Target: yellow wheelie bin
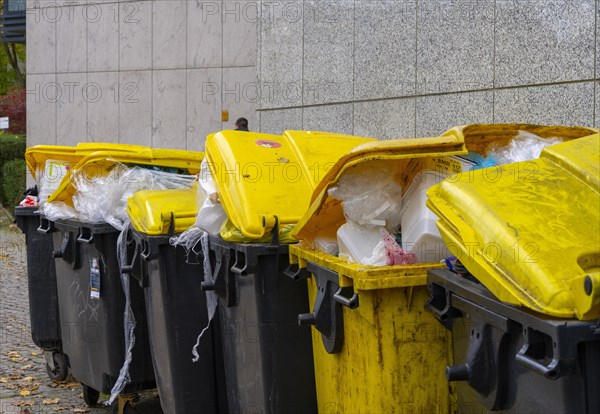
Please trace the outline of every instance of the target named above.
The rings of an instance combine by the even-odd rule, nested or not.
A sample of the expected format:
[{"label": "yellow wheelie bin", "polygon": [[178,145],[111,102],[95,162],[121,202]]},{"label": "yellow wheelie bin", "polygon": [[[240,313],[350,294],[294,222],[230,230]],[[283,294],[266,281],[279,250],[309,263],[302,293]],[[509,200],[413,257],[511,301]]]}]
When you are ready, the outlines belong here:
[{"label": "yellow wheelie bin", "polygon": [[[368,170],[391,169],[391,175],[405,188],[416,175],[416,170],[425,165],[447,166],[450,172],[461,172],[453,167],[454,156],[466,156],[469,150],[486,155],[492,145],[505,146],[522,130],[544,138],[557,137],[568,140],[585,136],[590,130],[583,128],[566,128],[519,124],[501,125],[485,125],[479,124],[454,128],[435,138],[408,139],[364,144],[340,159],[319,184],[313,194],[310,208],[298,223],[293,235],[301,241],[298,245],[291,245],[289,276],[299,280],[307,278],[311,313],[299,315],[299,324],[312,325],[318,406],[320,412],[354,413],[430,412],[443,413],[456,411],[456,395],[445,379],[446,366],[452,365],[451,335],[424,309],[429,297],[426,284],[428,270],[445,268],[444,262],[432,261],[409,265],[375,266],[352,263],[331,254],[314,242],[319,237],[332,238],[347,220],[341,201],[333,197],[331,192],[345,175],[356,169]],[[466,179],[471,175],[470,171],[459,174]]]},{"label": "yellow wheelie bin", "polygon": [[428,190],[428,204],[439,218],[437,225],[446,244],[461,264],[450,270],[430,271],[428,282],[431,296],[427,307],[452,334],[454,365],[447,367],[447,379],[457,384],[459,409],[480,412],[503,410],[524,412],[565,413],[597,413],[600,409],[599,385],[600,352],[600,133],[590,129],[589,136],[545,148],[539,159],[498,167],[493,183],[485,171],[450,182],[445,181]]}]

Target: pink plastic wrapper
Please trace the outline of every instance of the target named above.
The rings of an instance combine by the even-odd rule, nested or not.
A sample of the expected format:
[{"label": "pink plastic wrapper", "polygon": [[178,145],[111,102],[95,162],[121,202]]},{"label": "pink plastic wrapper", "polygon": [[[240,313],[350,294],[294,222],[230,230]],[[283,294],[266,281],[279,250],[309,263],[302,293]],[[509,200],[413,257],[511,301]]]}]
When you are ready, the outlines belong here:
[{"label": "pink plastic wrapper", "polygon": [[34,207],[38,205],[38,200],[36,196],[27,195],[25,199],[21,201],[19,205],[22,207]]},{"label": "pink plastic wrapper", "polygon": [[402,249],[393,236],[386,232],[382,230],[382,234],[385,246],[387,258],[387,265],[406,265],[413,264],[417,263],[417,259],[415,254],[411,252],[406,252]]}]

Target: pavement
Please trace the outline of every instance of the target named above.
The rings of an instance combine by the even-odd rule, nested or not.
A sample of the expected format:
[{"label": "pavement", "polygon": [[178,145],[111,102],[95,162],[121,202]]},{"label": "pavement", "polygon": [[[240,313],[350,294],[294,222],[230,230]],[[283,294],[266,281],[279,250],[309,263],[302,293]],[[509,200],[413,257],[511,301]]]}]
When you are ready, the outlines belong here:
[{"label": "pavement", "polygon": [[[27,254],[24,236],[12,222],[12,218],[8,212],[0,207],[0,413],[44,414],[60,412],[69,413],[110,413],[112,409],[102,404],[109,396],[101,395],[98,406],[89,407],[85,404],[80,383],[70,375],[65,382],[54,383],[47,376],[42,352],[31,340],[29,313],[29,304],[27,278]],[[142,413],[161,412],[156,392],[152,391],[144,394],[136,412]]]}]

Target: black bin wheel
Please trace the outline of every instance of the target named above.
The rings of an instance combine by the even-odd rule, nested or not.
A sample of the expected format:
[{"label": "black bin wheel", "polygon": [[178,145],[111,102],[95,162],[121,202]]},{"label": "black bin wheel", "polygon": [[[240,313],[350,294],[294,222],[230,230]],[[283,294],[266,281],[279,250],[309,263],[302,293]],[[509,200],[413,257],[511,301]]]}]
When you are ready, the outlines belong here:
[{"label": "black bin wheel", "polygon": [[82,384],[83,390],[83,394],[84,400],[88,406],[95,406],[97,403],[99,398],[100,392],[84,384]]},{"label": "black bin wheel", "polygon": [[53,370],[47,363],[46,368],[47,374],[51,380],[56,382],[63,381],[67,378],[68,374],[68,368],[65,356],[60,352],[55,352],[52,356],[55,367]]}]

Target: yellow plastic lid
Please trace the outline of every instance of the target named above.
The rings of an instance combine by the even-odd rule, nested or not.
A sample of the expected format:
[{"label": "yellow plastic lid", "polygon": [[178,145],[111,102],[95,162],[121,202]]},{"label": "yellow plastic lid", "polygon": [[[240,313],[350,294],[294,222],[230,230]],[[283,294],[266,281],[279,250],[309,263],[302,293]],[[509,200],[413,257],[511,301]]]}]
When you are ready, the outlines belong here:
[{"label": "yellow plastic lid", "polygon": [[135,152],[109,151],[102,151],[94,152],[83,158],[67,172],[56,191],[49,196],[47,202],[59,201],[72,206],[72,197],[76,190],[72,178],[74,171],[85,174],[89,177],[104,176],[108,174],[115,164],[119,163],[174,168],[186,170],[191,174],[197,174],[200,168],[200,164],[204,155],[202,152],[167,149],[144,149],[143,151]]},{"label": "yellow plastic lid", "polygon": [[477,279],[502,301],[527,307],[535,311],[562,318],[597,319],[600,315],[600,135],[597,130],[578,128],[590,132],[594,135],[547,147],[542,153],[540,159],[477,171],[454,180],[447,180],[428,190],[428,205],[440,218],[437,224],[441,234],[449,249]]},{"label": "yellow plastic lid", "polygon": [[74,146],[42,145],[33,146],[28,148],[25,153],[25,160],[30,172],[35,179],[38,169],[44,167],[47,160],[53,160],[64,161],[72,165],[74,165],[86,156],[98,151],[131,152],[137,152],[149,149],[149,147],[136,145],[93,142],[84,142]]},{"label": "yellow plastic lid", "polygon": [[571,140],[591,135],[595,133],[595,129],[575,126],[549,126],[529,124],[472,124],[470,125],[460,126],[450,129],[442,135],[462,135],[465,143],[468,150],[477,152],[483,156],[487,156],[490,149],[507,145],[520,131],[528,132],[536,135],[542,138],[560,138],[565,141]]},{"label": "yellow plastic lid", "polygon": [[192,187],[187,189],[163,190],[146,190],[136,192],[133,196],[128,199],[127,211],[134,229],[139,232],[151,236],[155,236],[168,234],[172,218],[174,226],[173,233],[180,233],[186,230],[194,224],[198,212],[198,208],[196,200],[197,190],[197,184]]},{"label": "yellow plastic lid", "polygon": [[231,222],[247,237],[259,240],[273,228],[276,216],[281,225],[295,224],[309,206],[311,194],[321,177],[341,156],[347,153],[358,144],[376,140],[369,138],[319,132],[287,131],[281,136],[239,131],[222,131],[207,137],[206,154],[209,168],[216,184],[221,202]]}]

